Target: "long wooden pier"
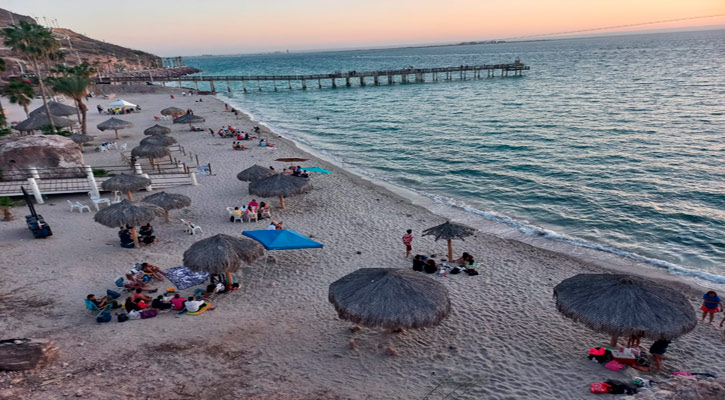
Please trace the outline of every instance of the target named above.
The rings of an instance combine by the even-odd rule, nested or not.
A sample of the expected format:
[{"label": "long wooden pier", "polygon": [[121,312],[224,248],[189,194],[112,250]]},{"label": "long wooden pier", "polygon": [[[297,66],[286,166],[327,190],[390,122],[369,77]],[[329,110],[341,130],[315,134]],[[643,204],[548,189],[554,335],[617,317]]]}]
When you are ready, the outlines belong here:
[{"label": "long wooden pier", "polygon": [[272,81],[275,92],[278,88],[277,82],[282,83],[286,82],[289,89],[293,89],[293,83],[302,89],[308,89],[308,82],[312,82],[319,88],[323,88],[323,81],[327,87],[337,88],[339,82],[348,88],[359,81],[359,86],[401,83],[421,83],[427,81],[444,81],[472,79],[482,79],[484,72],[486,77],[494,77],[523,76],[523,71],[527,71],[531,68],[518,61],[508,64],[476,65],[472,66],[464,65],[453,67],[427,68],[408,68],[392,70],[367,71],[363,72],[351,71],[326,74],[290,75],[207,76],[195,75],[177,77],[151,76],[101,77],[96,79],[96,83],[102,84],[146,82],[159,82],[164,86],[170,82],[177,82],[180,88],[184,82],[194,83],[195,90],[199,91],[199,81],[208,83],[211,92],[216,92],[215,83],[225,82],[228,93],[232,91],[231,82],[239,82],[244,92],[255,89],[262,92],[262,81]]}]

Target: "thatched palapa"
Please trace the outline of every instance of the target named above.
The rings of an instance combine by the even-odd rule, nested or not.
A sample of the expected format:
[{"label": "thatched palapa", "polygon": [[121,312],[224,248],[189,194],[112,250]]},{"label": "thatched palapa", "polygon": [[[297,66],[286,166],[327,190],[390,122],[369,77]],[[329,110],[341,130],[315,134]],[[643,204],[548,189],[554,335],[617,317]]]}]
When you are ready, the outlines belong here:
[{"label": "thatched palapa", "polygon": [[429,277],[411,270],[384,268],[362,268],[330,284],[328,297],[341,318],[363,326],[393,330],[428,327],[437,324],[449,314],[451,306],[447,289],[443,284]]},{"label": "thatched palapa", "polygon": [[[78,111],[77,108],[53,101],[48,101],[48,107],[51,114],[55,116],[66,116],[77,115]],[[30,116],[33,116],[41,114],[46,114],[45,106],[41,104],[41,106],[30,112]]]},{"label": "thatched palapa", "polygon": [[171,129],[167,127],[156,124],[157,125],[155,125],[144,130],[144,135],[165,135],[171,133]]},{"label": "thatched palapa", "polygon": [[121,174],[112,177],[103,181],[101,185],[104,190],[109,191],[119,191],[126,192],[130,200],[133,200],[131,191],[141,190],[152,184],[150,179],[140,175]]},{"label": "thatched palapa", "polygon": [[133,124],[130,122],[113,117],[97,125],[97,128],[102,131],[109,130],[114,130],[117,139],[119,138],[118,134],[118,130],[121,129],[132,128]]},{"label": "thatched palapa", "polygon": [[672,339],[693,330],[697,324],[697,318],[690,302],[680,293],[666,286],[644,278],[629,275],[615,274],[580,274],[563,281],[554,288],[557,309],[564,315],[597,331],[606,333],[612,336],[612,345],[616,347],[616,338],[620,336],[629,337],[646,337],[654,340],[663,339]]},{"label": "thatched palapa", "polygon": [[218,234],[214,236],[195,243],[184,252],[183,259],[184,265],[193,271],[220,274],[227,274],[228,281],[232,283],[231,273],[237,271],[240,267],[242,262],[250,264],[264,255],[264,247],[257,242],[246,238],[239,238],[224,234]]},{"label": "thatched palapa", "polygon": [[148,137],[141,140],[139,145],[163,146],[169,146],[177,143],[176,139],[170,136],[154,135]]},{"label": "thatched palapa", "polygon": [[[32,116],[29,118],[19,123],[13,127],[15,130],[22,131],[31,131],[40,130],[47,126],[51,126],[50,118],[48,118],[47,114],[43,112]],[[56,127],[67,127],[72,126],[74,122],[65,118],[52,115],[51,117],[53,122]]]},{"label": "thatched palapa", "polygon": [[133,157],[150,158],[150,159],[168,156],[170,153],[168,148],[163,146],[147,144],[143,144],[132,148],[131,154]]},{"label": "thatched palapa", "polygon": [[174,115],[181,115],[185,113],[185,110],[182,109],[177,107],[169,107],[160,111],[161,114],[169,116]]},{"label": "thatched palapa", "polygon": [[261,180],[254,181],[249,184],[249,194],[265,197],[280,196],[281,208],[284,208],[284,197],[300,194],[311,190],[312,186],[306,178],[298,177],[290,175],[281,174],[277,174]]},{"label": "thatched palapa", "polygon": [[135,227],[148,223],[156,217],[165,214],[162,208],[152,204],[137,202],[133,202],[129,200],[122,200],[122,201],[107,207],[101,210],[94,215],[94,220],[103,225],[114,228],[127,225],[132,226],[131,232],[136,248],[139,248],[138,238]]},{"label": "thatched palapa", "polygon": [[435,236],[435,240],[443,239],[447,240],[449,262],[454,259],[453,255],[452,240],[457,239],[464,240],[464,238],[472,235],[476,232],[474,229],[463,225],[448,221],[443,224],[423,230],[423,236],[430,235]]},{"label": "thatched palapa", "polygon": [[173,123],[188,123],[191,130],[192,126],[192,123],[198,123],[205,122],[204,118],[196,115],[190,114],[186,114],[173,120]]},{"label": "thatched palapa", "polygon": [[169,210],[183,208],[191,205],[191,199],[187,196],[179,194],[162,191],[145,197],[142,201],[146,203],[157,205],[165,210],[166,220],[169,223]]},{"label": "thatched palapa", "polygon": [[255,181],[267,178],[276,174],[274,171],[268,168],[263,167],[258,165],[254,165],[246,169],[238,174],[237,175],[238,180],[243,181]]},{"label": "thatched palapa", "polygon": [[94,138],[95,137],[84,134],[73,134],[67,137],[76,143],[82,145],[86,143],[88,143],[94,140]]}]

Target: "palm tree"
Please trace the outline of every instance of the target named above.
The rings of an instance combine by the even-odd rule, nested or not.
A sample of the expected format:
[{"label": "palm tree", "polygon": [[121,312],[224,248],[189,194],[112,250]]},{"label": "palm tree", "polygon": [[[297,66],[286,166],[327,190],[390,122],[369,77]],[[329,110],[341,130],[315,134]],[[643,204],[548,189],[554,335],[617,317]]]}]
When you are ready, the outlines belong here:
[{"label": "palm tree", "polygon": [[10,104],[17,104],[23,107],[27,118],[29,115],[28,106],[31,104],[34,93],[33,87],[28,83],[21,81],[13,81],[2,88],[2,94],[8,97]]},{"label": "palm tree", "polygon": [[62,74],[63,76],[52,78],[51,83],[54,91],[65,94],[74,99],[79,114],[78,116],[81,127],[81,133],[87,134],[87,121],[86,117],[88,108],[83,102],[83,98],[88,95],[88,88],[91,83],[90,77],[96,72],[90,65],[84,63],[70,68],[58,65],[54,72]]},{"label": "palm tree", "polygon": [[[17,54],[23,57],[32,64],[40,85],[43,102],[47,115],[51,115],[47,100],[47,92],[40,68],[39,63],[48,59],[49,55],[56,52],[59,48],[59,44],[52,35],[52,30],[36,24],[22,20],[17,24],[3,29],[5,37],[4,44],[9,47]],[[57,130],[51,118],[51,127],[53,131]]]}]

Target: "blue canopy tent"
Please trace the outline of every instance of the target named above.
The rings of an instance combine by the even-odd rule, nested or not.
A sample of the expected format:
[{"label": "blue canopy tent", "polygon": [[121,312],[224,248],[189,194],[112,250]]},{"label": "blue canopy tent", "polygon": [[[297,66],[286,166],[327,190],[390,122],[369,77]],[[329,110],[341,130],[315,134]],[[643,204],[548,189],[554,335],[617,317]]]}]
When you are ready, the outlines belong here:
[{"label": "blue canopy tent", "polygon": [[[242,231],[242,235],[246,236],[259,242],[267,250],[290,250],[316,248],[323,248],[323,244],[315,241],[293,230],[264,230]],[[265,257],[265,265],[261,280],[263,279],[266,271],[267,257]]]}]

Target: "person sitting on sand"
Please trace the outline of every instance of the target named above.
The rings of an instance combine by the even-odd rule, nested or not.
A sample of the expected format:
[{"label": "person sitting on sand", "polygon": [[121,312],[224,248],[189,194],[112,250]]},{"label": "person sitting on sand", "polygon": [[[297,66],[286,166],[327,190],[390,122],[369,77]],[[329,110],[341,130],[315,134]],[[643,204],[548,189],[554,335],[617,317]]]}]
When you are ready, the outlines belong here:
[{"label": "person sitting on sand", "polygon": [[248,132],[246,134],[245,132],[244,139],[245,140],[250,140],[250,136]]},{"label": "person sitting on sand", "polygon": [[712,324],[715,313],[722,311],[722,301],[720,297],[718,297],[716,292],[712,291],[709,291],[703,295],[703,303],[700,309],[703,311],[702,318],[703,322],[709,313],[709,322]]},{"label": "person sitting on sand", "polygon": [[172,309],[176,311],[180,311],[184,309],[184,304],[187,299],[180,296],[180,294],[176,293],[172,299],[171,298]]},{"label": "person sitting on sand", "polygon": [[153,276],[153,278],[160,280],[164,279],[163,271],[157,266],[145,262],[141,264],[141,270],[147,275]]},{"label": "person sitting on sand", "polygon": [[238,145],[236,141],[233,141],[232,146],[234,150],[238,150]]},{"label": "person sitting on sand", "polygon": [[428,259],[424,266],[424,272],[431,274],[435,273],[439,270],[434,259]]},{"label": "person sitting on sand", "polygon": [[139,238],[144,244],[149,245],[155,242],[156,240],[155,236],[153,234],[154,230],[150,223],[148,223],[145,225],[140,227],[139,234],[140,234]]},{"label": "person sitting on sand", "polygon": [[131,301],[138,307],[138,309],[142,310],[146,309],[150,307],[150,303],[148,303],[144,302],[141,298],[137,298]]},{"label": "person sitting on sand", "polygon": [[473,265],[474,263],[474,257],[468,253],[464,252],[461,257],[454,261],[462,265],[466,264],[469,265]]},{"label": "person sitting on sand", "polygon": [[282,172],[282,174],[288,175],[292,175],[292,171],[286,168],[284,168]]},{"label": "person sitting on sand", "polygon": [[420,254],[414,256],[413,263],[413,270],[421,272],[424,268],[425,262]]},{"label": "person sitting on sand", "polygon": [[168,302],[164,302],[163,299],[163,295],[159,295],[156,299],[153,300],[151,304],[152,308],[154,308],[160,310],[169,310],[172,308],[172,304]]},{"label": "person sitting on sand", "polygon": [[281,230],[285,229],[283,227],[283,223],[284,222],[280,221],[275,224],[274,223],[275,229],[276,230]]},{"label": "person sitting on sand", "polygon": [[140,289],[143,291],[151,292],[152,293],[157,291],[157,289],[146,289],[146,283],[132,274],[126,274],[125,277],[127,282],[124,284],[124,288],[134,290]]},{"label": "person sitting on sand", "polygon": [[119,239],[120,239],[121,247],[126,248],[134,248],[135,244],[132,238],[130,231],[124,227],[121,227],[118,233]]},{"label": "person sitting on sand", "polygon": [[135,311],[139,311],[143,309],[137,305],[137,303],[132,300],[129,296],[125,301],[124,305],[124,309],[128,312]]},{"label": "person sitting on sand", "polygon": [[269,211],[269,206],[267,203],[263,202],[261,202],[259,206],[257,211],[258,215],[258,219],[263,219],[263,214],[265,210]]},{"label": "person sitting on sand", "polygon": [[204,302],[201,296],[196,296],[196,298],[190,298],[184,303],[185,309],[186,307],[187,312],[197,312],[202,310],[209,305],[208,304]]},{"label": "person sitting on sand", "polygon": [[94,303],[99,309],[102,309],[106,306],[111,305],[113,309],[118,307],[118,303],[117,302],[110,299],[109,296],[106,296],[100,300],[96,299],[95,295],[90,293],[87,297],[87,299]]},{"label": "person sitting on sand", "polygon": [[139,299],[144,302],[144,303],[149,304],[152,302],[153,298],[142,293],[142,289],[141,288],[137,288],[132,296],[132,300],[135,301]]},{"label": "person sitting on sand", "polygon": [[276,230],[276,222],[273,220],[272,220],[265,230]]}]

